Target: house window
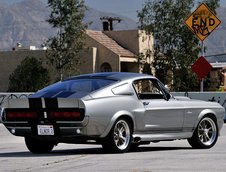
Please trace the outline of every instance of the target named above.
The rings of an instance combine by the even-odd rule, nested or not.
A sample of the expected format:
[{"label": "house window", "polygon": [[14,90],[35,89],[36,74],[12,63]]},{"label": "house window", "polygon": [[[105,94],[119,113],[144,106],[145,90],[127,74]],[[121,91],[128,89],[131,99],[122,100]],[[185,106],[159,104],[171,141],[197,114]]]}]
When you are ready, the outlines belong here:
[{"label": "house window", "polygon": [[108,63],[103,63],[101,66],[101,72],[112,72],[112,69],[110,64]]}]

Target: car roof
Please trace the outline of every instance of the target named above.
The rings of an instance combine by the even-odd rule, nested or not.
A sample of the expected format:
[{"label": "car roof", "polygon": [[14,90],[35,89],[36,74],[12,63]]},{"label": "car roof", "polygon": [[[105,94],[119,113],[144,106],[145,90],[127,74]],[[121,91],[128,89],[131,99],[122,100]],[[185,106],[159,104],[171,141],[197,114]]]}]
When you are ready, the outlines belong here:
[{"label": "car roof", "polygon": [[86,74],[80,75],[72,77],[71,77],[65,80],[70,80],[84,78],[103,78],[110,79],[121,80],[125,80],[133,78],[135,79],[138,78],[146,78],[148,77],[155,78],[155,77],[145,74],[138,73],[124,72],[100,72],[102,73],[98,73]]}]

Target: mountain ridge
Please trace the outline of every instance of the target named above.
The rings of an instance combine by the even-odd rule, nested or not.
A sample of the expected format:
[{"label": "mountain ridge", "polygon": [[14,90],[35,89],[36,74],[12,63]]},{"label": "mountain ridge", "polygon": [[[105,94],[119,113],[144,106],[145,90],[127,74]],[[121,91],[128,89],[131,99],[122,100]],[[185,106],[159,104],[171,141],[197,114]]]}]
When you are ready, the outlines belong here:
[{"label": "mountain ridge", "polygon": [[[17,43],[21,43],[23,46],[27,47],[31,45],[38,47],[40,47],[47,39],[55,34],[56,30],[52,29],[50,25],[45,21],[49,18],[50,10],[47,6],[47,4],[42,1],[32,0],[24,0],[17,3],[14,3],[10,5],[0,5],[0,36],[1,34],[0,43],[0,51],[11,50]],[[217,16],[222,22],[219,27],[215,30],[205,39],[204,44],[207,48],[205,53],[206,55],[219,54],[226,53],[226,8],[222,7],[217,10]],[[99,18],[106,16],[114,17],[118,17],[122,19],[121,23],[114,22],[114,30],[128,30],[137,29],[138,23],[133,20],[129,18],[112,13],[108,13],[99,11],[89,7],[85,14],[84,23],[88,23],[93,22],[87,29],[96,30],[102,30],[102,22]]]},{"label": "mountain ridge", "polygon": [[[35,0],[26,0],[10,5],[4,5],[0,7],[0,24],[1,22],[0,31],[1,36],[0,41],[0,50],[9,50],[13,48],[18,42],[24,46],[28,46],[33,45],[38,47],[50,37],[54,35],[57,32],[45,21],[49,18],[50,10],[44,2]],[[93,22],[87,29],[98,30],[102,30],[102,23],[100,17],[106,16],[117,17],[121,18],[122,20],[121,24],[115,23],[115,29],[120,30],[127,29],[136,29],[138,25],[136,22],[131,19],[111,13],[100,12],[89,7],[85,14],[84,23],[88,23]]]}]

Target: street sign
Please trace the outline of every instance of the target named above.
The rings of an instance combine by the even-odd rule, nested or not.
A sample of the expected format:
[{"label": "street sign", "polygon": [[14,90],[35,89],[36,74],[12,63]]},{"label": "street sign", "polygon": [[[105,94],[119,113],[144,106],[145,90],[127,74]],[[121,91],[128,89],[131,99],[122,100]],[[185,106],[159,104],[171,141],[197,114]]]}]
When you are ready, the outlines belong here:
[{"label": "street sign", "polygon": [[212,67],[210,63],[202,56],[200,57],[199,57],[197,61],[192,65],[192,71],[196,73],[201,81],[201,79],[202,79],[211,71]]},{"label": "street sign", "polygon": [[215,29],[219,26],[221,22],[208,7],[206,4],[202,3],[185,21],[186,24],[202,42],[205,38]]}]

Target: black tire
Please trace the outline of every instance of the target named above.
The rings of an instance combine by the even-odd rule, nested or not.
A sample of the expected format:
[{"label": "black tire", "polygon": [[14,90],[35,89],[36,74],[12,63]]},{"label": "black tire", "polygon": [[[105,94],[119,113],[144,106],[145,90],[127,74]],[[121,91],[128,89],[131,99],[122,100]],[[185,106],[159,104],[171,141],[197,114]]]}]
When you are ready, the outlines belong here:
[{"label": "black tire", "polygon": [[131,124],[126,119],[122,118],[116,121],[107,137],[105,138],[102,144],[103,148],[108,152],[115,153],[122,153],[126,152],[130,149],[132,142],[132,131]]},{"label": "black tire", "polygon": [[216,121],[213,117],[209,116],[206,116],[202,118],[198,124],[196,129],[194,132],[192,137],[188,139],[189,144],[194,148],[201,149],[208,149],[214,146],[217,141],[218,137],[218,129]]},{"label": "black tire", "polygon": [[25,137],[25,143],[29,151],[36,154],[44,153],[48,153],[51,152],[55,144],[54,143],[41,140],[29,137]]}]

